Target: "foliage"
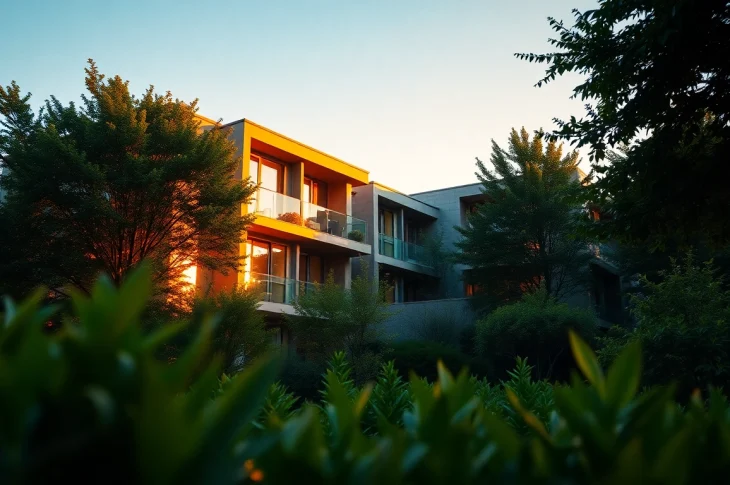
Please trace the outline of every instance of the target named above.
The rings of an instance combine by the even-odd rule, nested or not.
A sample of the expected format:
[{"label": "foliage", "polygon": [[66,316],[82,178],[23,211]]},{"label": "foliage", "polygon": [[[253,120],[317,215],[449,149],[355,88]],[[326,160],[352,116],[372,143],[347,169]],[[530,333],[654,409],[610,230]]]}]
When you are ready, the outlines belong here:
[{"label": "foliage", "polygon": [[563,157],[562,148],[553,141],[544,146],[539,134],[530,139],[524,127],[519,133],[513,129],[510,136],[508,150],[504,150],[492,140],[491,170],[477,158],[478,177],[489,200],[468,217],[468,226],[456,228],[464,238],[457,243],[456,261],[470,266],[469,282],[478,285],[482,293],[492,304],[517,300],[524,292],[534,291],[543,283],[550,295],[558,298],[571,293],[585,282],[587,265],[590,258],[585,241],[574,236],[579,222],[580,206],[575,198],[580,184],[576,181],[578,157],[577,151]]},{"label": "foliage", "polygon": [[233,179],[236,163],[234,146],[224,130],[199,131],[196,102],[188,103],[155,93],[151,86],[140,98],[130,94],[128,83],[117,76],[106,80],[90,60],[85,82],[89,92],[80,108],[72,103],[65,106],[53,96],[36,116],[29,107],[30,94],[23,96],[17,83],[0,89],[0,156],[10,172],[1,178],[7,197],[0,209],[0,247],[0,291],[23,296],[40,284],[50,287],[51,296],[64,296],[67,284],[88,293],[99,271],[108,274],[116,285],[144,259],[151,261],[156,291],[163,293],[162,302],[187,295],[183,273],[194,265],[224,271],[236,269],[239,263],[238,246],[249,217],[241,217],[239,207],[253,194],[254,186]]},{"label": "foliage", "polygon": [[365,417],[365,429],[377,429],[378,421],[383,419],[392,425],[401,426],[404,412],[412,407],[408,383],[402,379],[395,367],[394,361],[389,361],[383,365],[373,387],[373,390]]},{"label": "foliage", "polygon": [[443,239],[443,232],[438,228],[427,233],[422,231],[419,234],[419,244],[424,248],[424,258],[427,265],[436,270],[437,274],[443,274],[447,267],[448,263],[448,258],[449,252],[446,250]]},{"label": "foliage", "polygon": [[357,242],[362,242],[365,240],[365,236],[363,232],[359,230],[353,230],[348,233],[348,239],[353,240]]},{"label": "foliage", "polygon": [[295,336],[297,348],[304,352],[308,359],[324,360],[336,349],[345,349],[355,369],[355,376],[360,383],[372,378],[377,374],[380,363],[378,345],[383,336],[382,324],[390,316],[385,298],[386,288],[382,283],[376,289],[367,276],[366,268],[359,276],[353,279],[349,290],[334,282],[334,272],[329,273],[325,283],[303,294],[293,304],[296,315],[288,317],[288,322]]},{"label": "foliage", "polygon": [[296,212],[287,212],[289,213],[284,213],[280,215],[277,219],[282,221],[291,223],[297,225],[303,225],[303,220],[300,214]]},{"label": "foliage", "polygon": [[423,341],[403,341],[392,343],[390,351],[386,354],[386,358],[393,361],[400,375],[407,378],[411,371],[432,382],[438,379],[436,371],[436,363],[440,361],[448,369],[453,372],[457,372],[466,366],[474,373],[480,375],[491,375],[490,369],[482,362],[462,352],[455,347],[435,342]]},{"label": "foliage", "polygon": [[[123,483],[191,483],[228,484],[245,482],[288,483],[677,483],[719,483],[730,471],[730,407],[721,393],[711,393],[707,408],[696,394],[684,409],[671,400],[672,388],[656,388],[636,397],[641,382],[639,342],[627,346],[605,375],[589,347],[572,333],[571,346],[577,363],[588,383],[575,376],[571,385],[553,388],[554,409],[548,425],[527,406],[550,398],[530,381],[526,361],[502,387],[515,424],[524,428],[524,436],[484,405],[502,400],[496,386],[486,386],[463,371],[455,377],[439,363],[437,380],[431,384],[413,375],[409,385],[411,406],[403,404],[403,387],[389,366],[380,374],[380,399],[371,384],[353,393],[339,379],[349,380],[345,373],[327,371],[328,399],[321,408],[306,404],[293,414],[293,398],[280,386],[274,385],[276,363],[264,359],[232,378],[219,378],[215,366],[198,367],[212,329],[207,325],[185,355],[172,364],[158,362],[153,353],[176,329],[172,326],[145,338],[137,320],[151,285],[141,272],[133,274],[119,290],[107,279],[93,287],[91,299],[74,294],[75,320],[52,335],[43,334],[43,325],[54,309],[40,306],[40,292],[19,306],[9,303],[0,332],[0,478],[4,483],[93,482],[112,480]],[[402,408],[402,427],[378,418],[375,429],[364,429],[371,403],[379,409],[392,408],[394,419]]]},{"label": "foliage", "polygon": [[274,382],[269,388],[263,405],[260,410],[256,423],[257,427],[262,428],[273,426],[286,420],[296,415],[298,398],[283,385],[279,382]]},{"label": "foliage", "polygon": [[326,370],[326,363],[323,361],[304,360],[293,351],[285,360],[280,379],[281,383],[296,396],[300,397],[302,401],[309,401],[313,402],[318,401],[321,397],[319,390],[322,375]]},{"label": "foliage", "polygon": [[662,274],[663,280],[657,283],[643,278],[642,282],[646,293],[632,296],[633,310],[636,320],[636,328],[632,330],[618,328],[602,340],[604,345],[600,352],[602,364],[607,365],[614,360],[624,347],[635,341],[641,342],[645,360],[644,384],[649,386],[677,382],[682,396],[687,396],[696,388],[706,389],[709,385],[720,386],[730,390],[730,292],[722,287],[722,280],[713,269],[711,261],[700,266],[696,264],[692,253],[688,253],[683,264],[673,260],[671,270]]},{"label": "foliage", "polygon": [[[213,314],[217,315],[217,325],[211,337],[211,347],[214,353],[222,359],[223,368],[227,373],[235,372],[264,354],[271,349],[271,332],[267,327],[262,314],[258,309],[260,299],[258,294],[240,288],[219,292],[213,296],[197,299],[193,311],[194,315],[187,337],[192,338],[198,331],[198,325],[203,319],[204,315]],[[182,343],[183,348],[188,345]]]},{"label": "foliage", "polygon": [[521,418],[518,408],[512,406],[508,398],[508,390],[518,398],[521,407],[531,412],[545,427],[549,422],[550,415],[554,408],[553,393],[553,386],[546,380],[532,380],[533,367],[527,364],[527,359],[517,358],[514,370],[507,371],[509,379],[501,382],[497,385],[493,385],[486,379],[471,378],[476,386],[476,395],[480,398],[486,409],[502,419],[521,434],[527,434],[530,428]]},{"label": "foliage", "polygon": [[[542,86],[567,73],[578,73],[585,79],[573,88],[573,97],[587,102],[584,117],[555,121],[559,127],[550,137],[566,139],[588,148],[599,178],[589,189],[591,199],[611,210],[614,221],[606,227],[608,236],[662,248],[665,238],[691,239],[698,232],[720,247],[730,241],[730,227],[725,216],[730,205],[730,196],[725,186],[730,170],[726,161],[730,152],[730,105],[725,94],[730,88],[730,11],[725,1],[711,0],[697,3],[687,0],[652,2],[636,0],[601,0],[597,8],[581,12],[574,10],[574,23],[570,28],[554,18],[548,19],[557,36],[549,41],[556,51],[545,54],[517,54],[518,58],[548,65],[544,78],[536,84]],[[599,165],[611,149],[629,145],[648,135],[648,139],[631,146],[627,158],[610,157],[611,165]]]},{"label": "foliage", "polygon": [[569,350],[568,330],[573,330],[589,341],[595,336],[597,322],[593,313],[588,310],[572,308],[567,303],[560,303],[548,296],[542,288],[537,293],[525,295],[522,301],[496,309],[484,319],[477,322],[476,339],[476,348],[481,355],[492,360],[497,369],[505,369],[517,357],[528,358],[536,367],[538,378],[566,379],[573,365]]},{"label": "foliage", "polygon": [[169,325],[150,335],[144,335],[138,319],[151,290],[149,266],[131,274],[118,291],[111,280],[103,278],[92,288],[90,299],[76,291],[72,295],[74,312],[72,321],[51,335],[44,334],[43,328],[55,307],[41,307],[42,290],[17,306],[8,300],[0,337],[0,478],[3,483],[48,483],[54,481],[85,483],[112,481],[120,483],[234,483],[241,479],[243,456],[235,446],[258,412],[266,390],[276,374],[276,365],[269,359],[263,359],[246,373],[231,380],[224,391],[212,400],[213,391],[219,387],[217,365],[202,365],[214,326],[210,320],[203,326],[197,338],[173,364],[162,362],[155,357],[156,349],[182,327]]}]

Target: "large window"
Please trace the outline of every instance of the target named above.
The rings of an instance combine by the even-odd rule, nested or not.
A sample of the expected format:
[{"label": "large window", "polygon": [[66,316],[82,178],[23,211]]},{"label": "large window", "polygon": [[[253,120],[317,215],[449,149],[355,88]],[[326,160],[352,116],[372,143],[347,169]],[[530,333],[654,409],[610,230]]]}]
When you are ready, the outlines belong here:
[{"label": "large window", "polygon": [[322,257],[318,255],[300,254],[299,269],[299,281],[314,283],[324,283],[324,269]]},{"label": "large window", "polygon": [[302,201],[325,207],[327,206],[327,184],[323,182],[311,179],[305,176],[304,181],[302,199]]},{"label": "large window", "polygon": [[389,257],[395,257],[395,216],[392,211],[381,209],[379,212],[379,222],[380,244],[380,253]]},{"label": "large window", "polygon": [[250,159],[249,174],[253,182],[268,190],[275,192],[281,192],[283,187],[283,165],[266,159],[256,155],[252,155]]},{"label": "large window", "polygon": [[267,301],[283,303],[287,301],[286,268],[286,246],[280,244],[256,240],[247,240],[246,245],[246,255],[244,277],[247,286],[252,285],[258,290],[263,292]]}]

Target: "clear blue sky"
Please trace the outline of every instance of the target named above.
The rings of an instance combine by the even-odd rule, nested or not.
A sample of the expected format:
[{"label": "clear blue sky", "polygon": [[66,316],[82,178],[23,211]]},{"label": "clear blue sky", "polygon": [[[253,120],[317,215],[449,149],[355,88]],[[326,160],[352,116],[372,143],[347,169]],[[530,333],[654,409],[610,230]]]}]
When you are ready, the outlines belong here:
[{"label": "clear blue sky", "polygon": [[128,79],[134,92],[140,93],[150,84],[183,100],[199,99],[200,113],[226,122],[245,117],[370,171],[372,179],[409,193],[476,181],[474,157],[489,159],[492,137],[504,145],[511,127],[552,128],[552,118],[582,114],[582,103],[567,99],[578,78],[568,77],[546,88],[532,87],[545,68],[516,60],[513,52],[548,51],[547,38],[552,34],[545,18],[550,15],[571,22],[570,8],[591,8],[594,0],[524,0],[519,2],[496,0],[376,0],[358,1],[343,0],[129,1],[125,2],[0,0],[4,42],[0,43],[0,83],[7,85],[15,79],[24,91],[32,91],[35,106],[53,94],[65,102],[77,100],[82,92],[86,58],[94,58],[103,73]]}]

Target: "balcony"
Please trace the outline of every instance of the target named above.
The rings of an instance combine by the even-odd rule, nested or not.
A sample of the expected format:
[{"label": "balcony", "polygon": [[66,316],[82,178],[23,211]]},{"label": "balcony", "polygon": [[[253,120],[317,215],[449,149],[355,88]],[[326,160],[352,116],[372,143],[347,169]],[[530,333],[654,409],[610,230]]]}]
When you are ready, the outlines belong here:
[{"label": "balcony", "polygon": [[379,234],[379,254],[386,256],[402,261],[423,266],[429,268],[433,268],[433,262],[425,247],[411,243],[383,234]]},{"label": "balcony", "polygon": [[316,283],[302,281],[266,274],[250,272],[245,274],[244,288],[257,293],[260,295],[260,301],[267,302],[285,304],[292,304],[298,295],[314,291],[317,287]]},{"label": "balcony", "polygon": [[367,223],[360,219],[323,207],[263,188],[258,188],[255,198],[249,205],[249,212],[261,216],[279,220],[300,226],[306,227],[320,232],[359,242],[367,242]]}]

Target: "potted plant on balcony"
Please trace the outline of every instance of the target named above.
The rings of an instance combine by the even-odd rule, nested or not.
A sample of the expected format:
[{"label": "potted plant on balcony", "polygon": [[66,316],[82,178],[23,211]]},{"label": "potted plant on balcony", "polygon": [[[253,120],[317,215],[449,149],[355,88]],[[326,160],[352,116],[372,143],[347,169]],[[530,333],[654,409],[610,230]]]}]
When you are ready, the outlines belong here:
[{"label": "potted plant on balcony", "polygon": [[280,215],[277,219],[282,221],[287,222],[298,225],[303,225],[303,221],[301,215],[295,212],[288,212]]},{"label": "potted plant on balcony", "polygon": [[359,230],[353,230],[348,233],[348,239],[353,240],[357,242],[364,242],[365,237],[363,232]]}]

